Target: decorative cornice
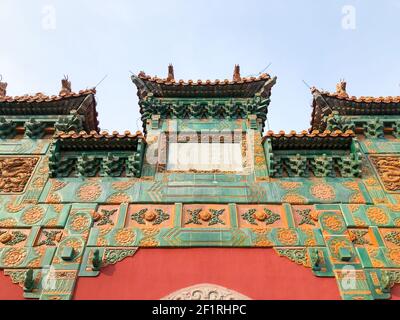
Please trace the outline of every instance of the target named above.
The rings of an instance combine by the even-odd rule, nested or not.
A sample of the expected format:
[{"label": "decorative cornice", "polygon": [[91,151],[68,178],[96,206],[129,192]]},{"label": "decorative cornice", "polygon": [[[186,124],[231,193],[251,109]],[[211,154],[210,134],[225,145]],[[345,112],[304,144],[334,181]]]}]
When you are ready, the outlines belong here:
[{"label": "decorative cornice", "polygon": [[272,131],[268,131],[262,141],[270,140],[274,150],[283,149],[349,149],[355,136],[354,132],[349,130],[345,132],[339,131],[324,131],[322,132],[315,130],[310,133],[305,131],[298,133],[295,131],[291,131],[288,133],[281,131],[277,134]]},{"label": "decorative cornice", "polygon": [[[345,89],[338,90],[334,93],[323,91],[313,87],[311,90],[313,97],[312,109],[313,108],[311,124],[311,130],[324,130],[326,127],[325,117],[331,114],[332,112],[337,111],[339,115],[356,116],[363,116],[400,115],[400,96],[375,97],[363,96],[359,97],[349,96]],[[341,88],[344,82],[341,82]]]},{"label": "decorative cornice", "polygon": [[220,80],[218,79],[213,81],[209,80],[187,80],[189,81],[180,80],[176,81],[172,75],[164,79],[147,75],[143,71],[137,75],[133,75],[132,80],[138,89],[138,95],[141,100],[150,94],[156,97],[168,98],[169,97],[207,97],[211,98],[224,97],[229,97],[250,98],[259,95],[264,98],[270,97],[271,93],[271,89],[276,82],[277,78],[264,73],[256,77],[241,77],[235,76],[233,80]]},{"label": "decorative cornice", "polygon": [[88,132],[84,131],[78,132],[72,131],[70,132],[57,132],[54,136],[55,141],[62,150],[72,149],[70,150],[101,150],[108,149],[113,150],[122,149],[127,150],[132,149],[136,149],[137,143],[139,139],[145,141],[143,134],[139,131],[133,134],[129,131],[126,131],[122,134],[115,131],[110,134],[106,130],[99,133],[95,131]]},{"label": "decorative cornice", "polygon": [[43,116],[67,116],[74,112],[85,117],[84,118],[83,125],[84,129],[89,131],[94,130],[99,131],[97,115],[95,95],[96,91],[95,89],[91,89],[79,91],[79,93],[69,92],[65,89],[59,96],[48,96],[42,93],[38,93],[34,95],[27,95],[11,97],[9,96],[0,97],[0,116],[8,116],[13,117],[38,115]]}]

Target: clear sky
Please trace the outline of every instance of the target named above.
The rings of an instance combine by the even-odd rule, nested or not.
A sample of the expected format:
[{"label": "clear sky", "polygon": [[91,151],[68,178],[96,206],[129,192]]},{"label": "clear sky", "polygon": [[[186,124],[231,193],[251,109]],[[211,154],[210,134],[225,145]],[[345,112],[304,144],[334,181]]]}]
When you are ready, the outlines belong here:
[{"label": "clear sky", "polygon": [[400,95],[400,0],[257,0],[201,0],[151,0],[142,1],[104,0],[0,0],[0,73],[8,84],[8,95],[42,92],[56,95],[60,89],[60,81],[64,74],[68,74],[75,91],[95,86],[106,74],[108,78],[99,86],[97,96],[100,125],[101,129],[124,131],[141,129],[135,88],[130,79],[130,71],[137,73],[142,70],[151,75],[166,77],[168,63],[174,63],[176,79],[220,79],[231,78],[234,64],[240,63],[243,76],[259,73],[271,62],[267,72],[278,77],[278,81],[272,92],[272,100],[269,110],[269,125],[272,130],[308,130],[311,113],[311,95],[303,80],[311,86],[333,91],[339,79],[346,78],[349,94],[379,96]]}]

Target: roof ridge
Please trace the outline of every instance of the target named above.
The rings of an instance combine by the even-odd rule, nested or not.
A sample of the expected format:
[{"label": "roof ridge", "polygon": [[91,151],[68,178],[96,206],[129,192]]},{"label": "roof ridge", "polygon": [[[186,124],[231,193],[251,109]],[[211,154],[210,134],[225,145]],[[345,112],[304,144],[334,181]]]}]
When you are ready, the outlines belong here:
[{"label": "roof ridge", "polygon": [[374,96],[349,96],[351,95],[335,92],[331,92],[324,90],[317,89],[316,87],[312,87],[311,92],[312,94],[317,93],[326,96],[339,99],[341,100],[345,100],[354,102],[377,103],[400,103],[400,96],[382,96],[378,97]]},{"label": "roof ridge", "polygon": [[112,131],[112,133],[107,132],[109,131],[104,130],[100,132],[94,131],[95,130],[88,132],[83,130],[78,132],[76,131],[71,131],[67,132],[61,131],[55,133],[54,138],[67,139],[75,139],[82,138],[86,139],[90,138],[94,138],[98,139],[103,138],[109,139],[116,138],[120,139],[127,138],[135,138],[144,137],[143,133],[140,131],[136,131],[136,133],[132,133],[128,130],[127,130],[122,133],[117,132],[119,131]]},{"label": "roof ridge", "polygon": [[272,77],[267,73],[263,73],[256,77],[241,77],[240,79],[232,80],[226,79],[222,80],[218,79],[212,80],[206,79],[208,80],[195,80],[191,79],[187,80],[176,80],[172,78],[160,78],[156,76],[151,76],[146,74],[145,72],[141,71],[138,75],[139,79],[145,80],[156,83],[170,85],[217,85],[239,84],[259,81],[268,80]]},{"label": "roof ridge", "polygon": [[36,102],[40,103],[41,102],[47,102],[54,101],[71,98],[78,97],[91,94],[96,94],[96,88],[89,89],[81,90],[77,92],[62,93],[58,95],[47,95],[42,92],[40,92],[33,94],[27,94],[15,96],[8,96],[0,97],[0,102],[26,102],[31,103]]},{"label": "roof ridge", "polygon": [[339,130],[332,131],[328,130],[321,131],[317,130],[314,130],[310,132],[306,130],[300,131],[302,132],[297,132],[293,130],[288,133],[282,130],[277,133],[271,130],[269,130],[264,137],[264,138],[273,137],[277,138],[282,137],[290,138],[295,137],[301,138],[302,137],[322,137],[320,138],[327,137],[353,137],[356,135],[355,134],[352,130],[348,130],[344,132]]}]

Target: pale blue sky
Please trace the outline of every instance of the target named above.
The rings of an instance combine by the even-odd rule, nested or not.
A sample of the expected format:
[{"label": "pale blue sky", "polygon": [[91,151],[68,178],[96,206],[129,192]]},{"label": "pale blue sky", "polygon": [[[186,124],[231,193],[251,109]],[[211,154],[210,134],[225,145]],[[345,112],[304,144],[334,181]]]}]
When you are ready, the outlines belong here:
[{"label": "pale blue sky", "polygon": [[[231,79],[234,63],[240,63],[243,75],[256,74],[269,64],[268,73],[279,78],[273,90],[268,121],[272,130],[300,130],[309,128],[311,112],[311,94],[302,81],[332,91],[340,78],[346,78],[350,95],[400,95],[400,0],[283,0],[267,1],[177,0],[173,1],[73,0],[0,0],[0,73],[9,84],[7,92],[11,95],[41,92],[48,94],[58,93],[62,76],[68,74],[75,91],[95,86],[107,73],[109,77],[99,86],[97,94],[100,128],[111,130],[137,130],[139,114],[135,86],[131,83],[129,70],[137,73],[142,70],[151,75],[166,76],[168,62],[173,62],[177,79]],[[345,5],[355,7],[355,29],[344,29],[341,22],[345,16],[342,11]]]}]

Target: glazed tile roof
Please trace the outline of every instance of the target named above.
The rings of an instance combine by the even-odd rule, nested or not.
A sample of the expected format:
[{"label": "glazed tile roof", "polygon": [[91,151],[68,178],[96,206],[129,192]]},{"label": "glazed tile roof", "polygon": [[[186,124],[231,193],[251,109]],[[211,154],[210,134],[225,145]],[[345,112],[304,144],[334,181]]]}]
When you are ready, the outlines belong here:
[{"label": "glazed tile roof", "polygon": [[67,93],[63,93],[57,96],[55,95],[49,96],[44,94],[40,92],[33,95],[28,95],[16,96],[12,97],[10,96],[0,97],[0,103],[6,103],[4,102],[13,103],[25,103],[23,102],[30,103],[34,103],[34,102],[38,103],[58,101],[70,98],[85,96],[91,94],[95,94],[97,90],[93,89],[89,89],[85,90],[82,90],[77,93],[71,92]]},{"label": "glazed tile roof", "polygon": [[42,93],[38,93],[34,95],[27,95],[11,97],[9,96],[0,97],[0,115],[65,115],[69,115],[72,110],[77,110],[85,101],[86,107],[79,109],[78,113],[85,116],[85,129],[89,131],[94,130],[99,130],[98,125],[95,96],[96,90],[94,89],[89,89],[87,90],[82,90],[77,93],[72,92],[62,93],[56,96],[55,95],[49,96]]},{"label": "glazed tile roof", "polygon": [[138,95],[140,99],[145,98],[150,92],[155,97],[165,98],[170,97],[228,97],[249,98],[253,97],[258,93],[266,99],[270,96],[272,87],[276,82],[276,78],[264,73],[257,77],[242,78],[236,74],[233,80],[190,80],[186,81],[182,80],[174,80],[173,75],[163,79],[146,75],[143,71],[136,75],[132,76],[132,80],[138,88]]},{"label": "glazed tile roof", "polygon": [[324,130],[327,126],[322,119],[333,111],[337,111],[342,115],[400,115],[400,96],[377,97],[361,96],[362,97],[349,96],[346,91],[339,91],[332,93],[320,90],[314,87],[311,91],[313,95],[311,130]]},{"label": "glazed tile roof", "polygon": [[84,150],[115,150],[119,149],[128,150],[136,147],[139,139],[145,140],[143,134],[140,132],[132,133],[128,130],[121,134],[115,131],[110,134],[106,131],[98,132],[94,131],[88,132],[84,131],[78,132],[72,131],[70,132],[58,132],[53,136],[58,146],[63,150],[69,150],[73,151]]},{"label": "glazed tile roof", "polygon": [[353,131],[345,131],[347,132],[336,131],[332,132],[327,130],[322,132],[315,130],[310,133],[307,131],[303,131],[299,133],[292,131],[288,133],[281,131],[279,133],[275,133],[272,131],[268,131],[262,140],[264,141],[268,139],[271,140],[273,150],[316,149],[348,149],[350,146],[355,135]]}]

